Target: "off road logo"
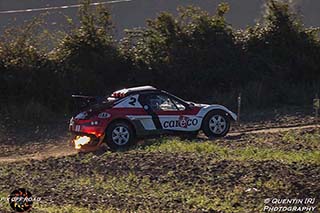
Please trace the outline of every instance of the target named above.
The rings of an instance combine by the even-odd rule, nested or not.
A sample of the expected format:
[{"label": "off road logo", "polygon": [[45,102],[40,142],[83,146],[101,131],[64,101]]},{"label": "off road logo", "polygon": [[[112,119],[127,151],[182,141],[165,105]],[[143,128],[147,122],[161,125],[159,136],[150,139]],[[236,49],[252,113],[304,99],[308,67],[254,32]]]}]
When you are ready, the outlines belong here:
[{"label": "off road logo", "polygon": [[15,190],[10,194],[9,199],[9,203],[12,209],[16,212],[24,212],[29,211],[32,207],[33,201],[32,194],[27,190],[23,188],[20,188]]},{"label": "off road logo", "polygon": [[187,128],[191,126],[196,126],[198,124],[198,120],[196,119],[191,119],[185,116],[180,116],[178,120],[165,121],[163,124],[164,128],[173,128],[178,127],[183,128]]}]

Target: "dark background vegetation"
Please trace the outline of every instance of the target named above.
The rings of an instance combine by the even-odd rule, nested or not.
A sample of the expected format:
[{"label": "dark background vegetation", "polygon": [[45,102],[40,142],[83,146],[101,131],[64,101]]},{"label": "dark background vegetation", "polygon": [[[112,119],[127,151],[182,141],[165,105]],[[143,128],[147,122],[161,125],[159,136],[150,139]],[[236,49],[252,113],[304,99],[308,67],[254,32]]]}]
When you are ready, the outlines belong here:
[{"label": "dark background vegetation", "polygon": [[[297,15],[290,10],[287,4],[269,0],[264,19],[252,27],[236,31],[224,18],[229,9],[228,4],[220,4],[214,15],[195,7],[179,8],[178,17],[168,13],[161,13],[155,20],[148,20],[145,28],[128,30],[120,41],[114,40],[112,22],[108,10],[102,7],[93,8],[88,6],[89,1],[85,1],[79,12],[80,26],[73,25],[70,20],[70,28],[67,32],[51,34],[45,29],[40,17],[18,28],[7,29],[0,39],[0,97],[2,106],[23,106],[25,110],[66,112],[70,111],[71,94],[105,95],[118,88],[147,84],[162,88],[192,101],[218,102],[234,108],[236,104],[236,97],[241,91],[244,106],[248,108],[264,108],[282,105],[302,105],[311,102],[315,94],[320,92],[320,45],[318,28],[305,28]],[[54,45],[53,49],[46,48],[49,44]]]}]

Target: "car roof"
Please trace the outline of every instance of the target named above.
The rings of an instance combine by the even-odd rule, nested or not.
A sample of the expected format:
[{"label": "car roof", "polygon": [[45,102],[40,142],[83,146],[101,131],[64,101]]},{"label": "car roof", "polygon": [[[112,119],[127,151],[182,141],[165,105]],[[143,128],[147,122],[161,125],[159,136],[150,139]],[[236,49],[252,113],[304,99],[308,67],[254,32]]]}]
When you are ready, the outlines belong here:
[{"label": "car roof", "polygon": [[160,90],[152,86],[138,86],[140,87],[123,88],[125,89],[118,90],[112,93],[111,98],[114,98],[119,99],[129,96],[127,95],[140,94],[148,94],[159,93],[163,93],[168,95],[175,99],[180,101],[186,103],[184,100],[163,90]]},{"label": "car roof", "polygon": [[123,88],[125,89],[118,90],[112,93],[112,96],[118,96],[118,94],[123,97],[133,93],[136,93],[148,91],[155,91],[159,90],[152,86],[139,86],[140,87]]}]

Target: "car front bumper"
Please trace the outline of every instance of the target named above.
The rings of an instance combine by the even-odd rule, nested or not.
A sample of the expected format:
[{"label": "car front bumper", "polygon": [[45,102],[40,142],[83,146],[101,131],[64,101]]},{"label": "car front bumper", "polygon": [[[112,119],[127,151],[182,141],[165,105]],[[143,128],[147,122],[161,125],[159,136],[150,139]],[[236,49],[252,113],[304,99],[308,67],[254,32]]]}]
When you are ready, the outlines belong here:
[{"label": "car front bumper", "polygon": [[104,132],[105,130],[103,126],[95,125],[88,125],[88,123],[86,122],[82,122],[78,121],[73,118],[70,120],[69,127],[69,131],[78,134],[84,134],[93,135],[98,138],[99,138],[104,135]]}]

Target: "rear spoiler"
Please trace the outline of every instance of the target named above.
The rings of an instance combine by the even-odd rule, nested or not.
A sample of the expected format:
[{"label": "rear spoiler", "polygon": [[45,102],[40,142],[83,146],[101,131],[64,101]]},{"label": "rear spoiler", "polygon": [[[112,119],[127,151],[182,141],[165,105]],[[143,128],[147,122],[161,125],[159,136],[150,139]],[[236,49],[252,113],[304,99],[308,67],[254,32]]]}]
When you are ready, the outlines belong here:
[{"label": "rear spoiler", "polygon": [[72,95],[72,98],[86,99],[88,100],[92,99],[96,99],[96,97],[92,96],[77,95],[76,95]]},{"label": "rear spoiler", "polygon": [[102,98],[93,96],[77,95],[72,95],[72,98],[75,99],[74,103],[75,103],[77,110],[81,110],[87,108],[92,105],[95,104],[99,103],[99,99],[100,101],[101,99]]}]

